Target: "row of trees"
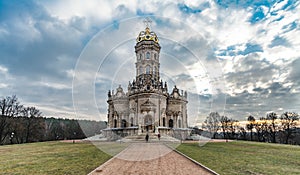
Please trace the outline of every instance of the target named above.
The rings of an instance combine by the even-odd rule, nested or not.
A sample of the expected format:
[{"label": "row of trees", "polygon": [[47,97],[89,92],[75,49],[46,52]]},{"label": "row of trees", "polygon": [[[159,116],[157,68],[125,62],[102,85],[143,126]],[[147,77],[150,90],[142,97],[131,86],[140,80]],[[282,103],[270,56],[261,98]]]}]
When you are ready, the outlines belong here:
[{"label": "row of trees", "polygon": [[7,144],[22,143],[26,143],[40,141],[46,141],[68,139],[81,139],[99,133],[101,129],[106,128],[106,122],[100,122],[84,120],[56,119],[58,118],[47,118],[43,117],[41,112],[37,108],[33,107],[26,107],[21,104],[18,100],[16,96],[8,96],[10,97],[0,98],[0,145]]},{"label": "row of trees", "polygon": [[296,126],[299,125],[299,115],[294,112],[285,112],[280,116],[273,112],[267,114],[266,117],[262,117],[257,120],[251,114],[247,119],[247,123],[243,125],[237,120],[235,120],[226,116],[221,116],[216,112],[211,112],[207,117],[203,124],[202,128],[206,131],[205,134],[213,138],[235,139],[239,139],[263,142],[281,143],[290,144],[300,144],[300,128]]}]

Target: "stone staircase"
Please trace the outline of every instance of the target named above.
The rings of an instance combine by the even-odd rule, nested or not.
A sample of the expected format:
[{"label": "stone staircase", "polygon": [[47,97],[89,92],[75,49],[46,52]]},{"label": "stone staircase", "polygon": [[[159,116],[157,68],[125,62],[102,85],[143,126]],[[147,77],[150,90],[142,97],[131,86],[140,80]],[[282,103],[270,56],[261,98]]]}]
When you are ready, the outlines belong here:
[{"label": "stone staircase", "polygon": [[[174,142],[178,143],[181,141],[173,137],[166,135],[161,135],[160,141],[158,138],[157,134],[153,133],[149,133],[148,136],[149,134],[149,142]],[[120,141],[127,142],[145,142],[146,133],[142,133],[138,135],[136,135],[128,136],[121,139],[120,140]]]}]

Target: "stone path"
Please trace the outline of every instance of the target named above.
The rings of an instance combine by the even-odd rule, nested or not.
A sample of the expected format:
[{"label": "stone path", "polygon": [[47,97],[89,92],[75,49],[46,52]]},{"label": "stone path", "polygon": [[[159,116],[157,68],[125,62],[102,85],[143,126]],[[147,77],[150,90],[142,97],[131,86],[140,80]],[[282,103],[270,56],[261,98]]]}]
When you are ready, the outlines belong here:
[{"label": "stone path", "polygon": [[162,144],[158,143],[133,143],[127,148],[115,157],[94,170],[90,175],[113,175],[117,174],[128,175],[164,175],[168,174],[177,175],[200,175],[213,174],[196,164]]}]

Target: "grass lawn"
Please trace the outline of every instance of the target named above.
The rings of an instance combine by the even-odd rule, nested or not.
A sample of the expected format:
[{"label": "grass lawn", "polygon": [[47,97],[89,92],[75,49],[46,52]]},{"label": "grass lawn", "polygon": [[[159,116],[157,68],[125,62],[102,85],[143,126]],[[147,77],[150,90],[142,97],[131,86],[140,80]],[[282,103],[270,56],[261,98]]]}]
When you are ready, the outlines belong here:
[{"label": "grass lawn", "polygon": [[220,174],[268,174],[272,175],[277,174],[283,174],[287,175],[294,174],[300,174],[300,146],[283,145],[266,143],[249,142],[241,141],[235,141],[233,142],[212,142],[200,147],[198,143],[185,143],[181,145],[176,149],[213,170]]},{"label": "grass lawn", "polygon": [[12,145],[0,146],[0,174],[10,175],[15,174],[44,174],[58,175],[65,174],[69,175],[73,174],[80,175],[86,174],[90,172],[104,162],[112,157],[101,151],[92,144],[90,143],[79,143],[49,142],[40,142],[38,143],[23,144],[17,145]]}]

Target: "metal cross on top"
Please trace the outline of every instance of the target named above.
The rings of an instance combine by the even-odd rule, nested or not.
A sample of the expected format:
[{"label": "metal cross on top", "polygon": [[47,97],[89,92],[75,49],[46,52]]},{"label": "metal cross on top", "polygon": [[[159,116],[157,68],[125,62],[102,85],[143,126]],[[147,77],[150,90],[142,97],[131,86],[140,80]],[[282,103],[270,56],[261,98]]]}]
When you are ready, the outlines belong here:
[{"label": "metal cross on top", "polygon": [[143,21],[146,27],[149,28],[151,23],[152,23],[152,20],[148,17],[143,20]]}]

